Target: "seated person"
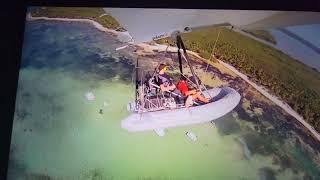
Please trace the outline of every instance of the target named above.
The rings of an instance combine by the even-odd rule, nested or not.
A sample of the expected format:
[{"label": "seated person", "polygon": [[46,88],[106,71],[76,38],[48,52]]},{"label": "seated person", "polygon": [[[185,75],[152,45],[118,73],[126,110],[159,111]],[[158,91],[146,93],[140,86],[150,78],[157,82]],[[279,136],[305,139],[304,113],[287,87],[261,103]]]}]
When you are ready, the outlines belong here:
[{"label": "seated person", "polygon": [[180,90],[183,95],[188,96],[188,97],[185,103],[185,107],[188,107],[192,105],[192,101],[195,100],[199,100],[205,103],[208,103],[209,101],[208,99],[201,95],[201,93],[195,89],[189,90],[186,80],[187,79],[183,76],[182,75],[178,84],[177,83],[177,88]]},{"label": "seated person", "polygon": [[159,79],[158,80],[160,87],[161,91],[164,92],[169,92],[175,90],[176,88],[175,84],[172,83],[172,79],[169,75],[164,72],[166,72],[168,68],[167,65],[164,64],[160,64],[158,68],[159,71],[158,76]]}]

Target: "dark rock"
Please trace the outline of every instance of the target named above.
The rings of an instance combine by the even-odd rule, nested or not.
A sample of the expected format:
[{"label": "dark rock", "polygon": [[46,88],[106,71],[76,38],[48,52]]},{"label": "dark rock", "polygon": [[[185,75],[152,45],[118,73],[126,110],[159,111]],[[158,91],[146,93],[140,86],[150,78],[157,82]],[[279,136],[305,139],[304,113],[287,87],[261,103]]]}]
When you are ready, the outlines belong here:
[{"label": "dark rock", "polygon": [[250,121],[252,119],[245,111],[241,106],[240,104],[242,103],[240,101],[239,105],[233,110],[236,111],[238,114],[238,116],[240,119]]},{"label": "dark rock", "polygon": [[268,135],[275,136],[276,136],[276,130],[272,128],[271,128],[267,129],[267,131]]},{"label": "dark rock", "polygon": [[290,159],[287,155],[281,155],[283,156],[279,156],[280,161],[280,165],[282,169],[284,169],[292,167],[292,163]]},{"label": "dark rock", "polygon": [[295,145],[299,147],[301,146],[301,143],[299,138],[297,137],[295,137]]},{"label": "dark rock", "polygon": [[264,136],[259,134],[253,133],[248,133],[242,136],[245,141],[246,141],[247,145],[251,152],[253,154],[258,153],[256,154],[267,155],[271,155],[273,154],[275,150],[272,146],[272,139],[269,137]]},{"label": "dark rock", "polygon": [[313,180],[313,179],[310,175],[306,174],[303,176],[303,180]]},{"label": "dark rock", "polygon": [[280,159],[276,156],[275,155],[272,159],[272,164],[274,165],[278,165],[280,163]]},{"label": "dark rock", "polygon": [[236,121],[231,115],[231,113],[229,113],[229,114],[223,117],[216,120],[215,121],[216,127],[218,128],[218,132],[222,135],[227,135],[241,131],[240,130],[240,126]]},{"label": "dark rock", "polygon": [[258,173],[259,175],[259,180],[276,180],[274,169],[273,171],[271,168],[267,167],[262,167],[264,168],[260,168]]},{"label": "dark rock", "polygon": [[22,121],[26,118],[31,115],[25,108],[17,108],[16,111],[16,115],[18,120],[21,121]]},{"label": "dark rock", "polygon": [[257,131],[259,131],[259,127],[256,125],[255,124],[254,129]]},{"label": "dark rock", "polygon": [[29,179],[32,180],[30,179],[35,180],[51,180],[54,179],[49,176],[50,175],[42,174],[38,174],[32,173],[34,174],[28,174],[26,177],[27,180]]},{"label": "dark rock", "polygon": [[239,140],[238,141],[242,147],[243,151],[244,158],[245,157],[248,161],[251,157],[251,152],[247,145],[247,144],[243,138],[241,137],[237,139]]}]

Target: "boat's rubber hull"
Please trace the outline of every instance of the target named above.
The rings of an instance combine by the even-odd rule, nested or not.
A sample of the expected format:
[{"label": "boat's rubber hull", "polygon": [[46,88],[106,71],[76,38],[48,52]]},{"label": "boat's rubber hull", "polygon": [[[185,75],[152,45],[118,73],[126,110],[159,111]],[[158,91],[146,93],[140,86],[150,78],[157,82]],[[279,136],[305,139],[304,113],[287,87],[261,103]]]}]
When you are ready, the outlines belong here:
[{"label": "boat's rubber hull", "polygon": [[238,104],[241,98],[239,93],[233,89],[228,87],[221,88],[215,88],[204,92],[204,94],[207,98],[214,97],[215,100],[213,102],[199,106],[195,106],[187,108],[183,108],[171,110],[165,110],[152,112],[138,113],[133,113],[126,118],[121,122],[121,127],[131,132],[144,131],[174,127],[209,122],[219,118],[223,116],[233,110]]}]

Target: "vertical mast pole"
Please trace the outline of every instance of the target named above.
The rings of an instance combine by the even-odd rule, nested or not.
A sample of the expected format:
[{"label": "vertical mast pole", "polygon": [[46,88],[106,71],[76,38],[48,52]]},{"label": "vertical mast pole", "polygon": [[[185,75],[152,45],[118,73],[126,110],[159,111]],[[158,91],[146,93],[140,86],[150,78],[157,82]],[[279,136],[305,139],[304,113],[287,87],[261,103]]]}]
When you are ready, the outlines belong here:
[{"label": "vertical mast pole", "polygon": [[198,80],[198,78],[195,73],[193,68],[190,62],[187,52],[182,40],[181,36],[179,34],[175,37],[177,38],[177,42],[178,48],[181,46],[184,52],[184,54],[186,58],[186,60],[193,76],[196,83],[197,88],[200,90],[201,90],[200,87]]}]

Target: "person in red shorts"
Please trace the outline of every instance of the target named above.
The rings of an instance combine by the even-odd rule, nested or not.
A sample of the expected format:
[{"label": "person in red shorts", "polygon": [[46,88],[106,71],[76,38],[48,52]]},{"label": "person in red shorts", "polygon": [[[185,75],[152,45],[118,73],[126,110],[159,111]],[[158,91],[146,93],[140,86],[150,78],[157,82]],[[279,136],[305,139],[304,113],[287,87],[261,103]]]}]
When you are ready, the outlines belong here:
[{"label": "person in red shorts", "polygon": [[185,103],[185,107],[188,107],[192,105],[193,103],[192,104],[191,100],[199,100],[205,103],[208,103],[209,101],[208,99],[201,95],[201,93],[195,89],[189,90],[186,79],[184,76],[181,76],[180,80],[177,85],[177,89],[179,89],[184,96],[188,96],[188,97]]}]

